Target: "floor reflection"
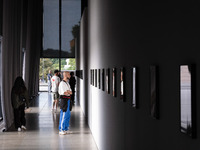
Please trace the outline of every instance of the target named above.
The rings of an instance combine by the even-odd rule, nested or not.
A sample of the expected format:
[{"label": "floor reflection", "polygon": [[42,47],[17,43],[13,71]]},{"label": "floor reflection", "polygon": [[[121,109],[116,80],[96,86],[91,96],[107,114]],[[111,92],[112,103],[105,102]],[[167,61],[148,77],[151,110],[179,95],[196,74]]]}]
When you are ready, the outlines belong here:
[{"label": "floor reflection", "polygon": [[81,111],[80,107],[76,104],[73,108],[71,114],[70,127],[69,127],[73,134],[65,135],[58,135],[59,115],[60,109],[58,109],[57,113],[51,112],[52,104],[52,98],[51,93],[41,92],[35,100],[31,102],[30,108],[26,111],[27,131],[17,132],[14,126],[10,128],[8,132],[4,132],[0,137],[0,149],[51,149],[49,150],[59,149],[88,150],[97,150],[97,148],[89,128],[86,123],[85,117]]}]

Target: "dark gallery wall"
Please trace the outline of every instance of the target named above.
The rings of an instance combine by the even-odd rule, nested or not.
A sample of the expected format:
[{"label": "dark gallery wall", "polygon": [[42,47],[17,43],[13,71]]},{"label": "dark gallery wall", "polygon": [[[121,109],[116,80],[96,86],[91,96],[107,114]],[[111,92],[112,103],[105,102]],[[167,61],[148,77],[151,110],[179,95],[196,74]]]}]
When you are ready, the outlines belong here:
[{"label": "dark gallery wall", "polygon": [[[191,2],[178,4],[166,2],[155,3],[150,1],[145,2],[127,1],[103,0],[88,0],[88,32],[80,31],[88,37],[88,42],[82,43],[88,45],[87,51],[81,53],[87,54],[88,62],[81,61],[83,67],[85,64],[88,68],[81,68],[88,73],[87,79],[90,79],[90,69],[105,69],[110,68],[110,74],[113,67],[117,69],[117,98],[92,85],[87,80],[88,86],[88,100],[81,99],[82,106],[88,105],[88,123],[98,147],[101,150],[145,150],[149,149],[158,150],[186,150],[190,149],[195,150],[200,148],[200,127],[197,126],[200,124],[200,104],[198,101],[200,98],[200,77],[200,58],[199,52],[200,47],[199,43],[200,41],[199,2]],[[190,137],[180,132],[180,90],[180,73],[179,69],[181,64],[195,64],[196,68],[196,85],[194,90],[196,91],[196,111],[195,116],[197,128],[196,133],[197,137],[193,139]],[[150,116],[150,66],[155,64],[158,68],[158,75],[159,119],[155,119]],[[131,70],[133,66],[137,67],[137,96],[138,108],[136,109],[131,106],[131,94],[132,96],[131,83],[132,77]],[[125,102],[120,101],[120,75],[119,70],[122,66],[125,70]],[[82,27],[85,22],[81,19]],[[110,76],[110,85],[112,85],[112,81]],[[84,92],[84,88],[79,90]],[[112,86],[110,88],[112,94]],[[81,38],[85,37],[82,34]]]},{"label": "dark gallery wall", "polygon": [[2,35],[2,28],[3,14],[3,0],[0,0],[0,35]]}]

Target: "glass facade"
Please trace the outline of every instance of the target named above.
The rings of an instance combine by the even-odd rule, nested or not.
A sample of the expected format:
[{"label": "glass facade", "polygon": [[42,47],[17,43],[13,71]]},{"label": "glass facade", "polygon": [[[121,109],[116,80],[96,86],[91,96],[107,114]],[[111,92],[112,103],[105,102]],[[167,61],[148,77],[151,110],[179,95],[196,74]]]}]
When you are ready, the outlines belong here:
[{"label": "glass facade", "polygon": [[76,28],[79,23],[81,16],[81,1],[79,0],[62,0],[62,9],[61,20],[62,24],[61,29],[61,57],[64,58],[74,58],[75,56],[75,42],[74,37],[76,36],[77,28]]},{"label": "glass facade", "polygon": [[79,32],[79,23],[81,16],[81,0],[44,0],[44,4],[43,25],[43,48],[42,57],[49,58],[75,58],[75,40],[74,40],[77,35],[77,32]]},{"label": "glass facade", "polygon": [[58,58],[59,56],[59,0],[44,0],[44,4],[43,23],[43,57],[47,57],[49,58],[53,57]]},{"label": "glass facade", "polygon": [[65,59],[67,58],[62,58],[61,61],[61,71],[65,71],[69,70],[67,71],[72,70],[76,70],[76,62],[74,58],[69,58]]}]

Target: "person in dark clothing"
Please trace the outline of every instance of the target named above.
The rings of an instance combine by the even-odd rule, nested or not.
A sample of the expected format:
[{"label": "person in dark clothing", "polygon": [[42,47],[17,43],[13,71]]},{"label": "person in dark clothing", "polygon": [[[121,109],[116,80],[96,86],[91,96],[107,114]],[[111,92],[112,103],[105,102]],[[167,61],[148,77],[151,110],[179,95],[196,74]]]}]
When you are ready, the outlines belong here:
[{"label": "person in dark clothing", "polygon": [[60,79],[61,82],[62,80],[62,78],[61,71],[58,72],[58,76]]},{"label": "person in dark clothing", "polygon": [[14,110],[14,119],[15,127],[19,132],[23,129],[26,130],[26,126],[25,128],[26,123],[25,114],[24,109],[25,111],[25,105],[28,109],[29,107],[29,100],[28,91],[25,85],[24,81],[21,76],[18,76],[15,80],[14,85],[11,92],[11,98],[12,106]]},{"label": "person in dark clothing", "polygon": [[69,79],[69,83],[72,90],[71,101],[72,99],[72,104],[76,104],[75,103],[74,99],[75,91],[76,80],[74,76],[74,72],[70,72],[71,78]]}]

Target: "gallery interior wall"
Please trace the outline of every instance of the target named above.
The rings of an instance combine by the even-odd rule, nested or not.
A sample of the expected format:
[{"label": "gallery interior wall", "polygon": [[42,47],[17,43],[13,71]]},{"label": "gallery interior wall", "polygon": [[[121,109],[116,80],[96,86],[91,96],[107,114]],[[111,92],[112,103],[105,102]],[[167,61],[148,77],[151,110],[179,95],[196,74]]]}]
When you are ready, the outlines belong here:
[{"label": "gallery interior wall", "polygon": [[[184,150],[200,148],[199,138],[200,136],[200,120],[198,116],[200,116],[200,103],[197,102],[200,97],[200,77],[200,68],[199,49],[200,31],[198,17],[200,15],[199,2],[189,2],[180,6],[178,3],[163,2],[155,3],[151,1],[143,2],[131,1],[127,1],[123,3],[112,0],[88,0],[88,32],[82,32],[88,36],[88,51],[85,51],[88,57],[88,79],[90,78],[89,69],[105,69],[110,68],[111,71],[114,66],[117,70],[117,98],[89,84],[88,87],[88,103],[83,98],[81,103],[88,104],[88,122],[97,145],[100,150],[109,150],[113,149],[117,150],[126,149],[145,150],[149,149],[160,150],[179,149]],[[197,138],[193,139],[180,132],[180,116],[179,85],[180,76],[179,68],[181,64],[196,64],[196,106],[197,110],[196,114],[197,124]],[[150,115],[150,65],[158,65],[159,110],[160,120],[153,119]],[[132,77],[131,70],[133,66],[137,67],[138,76],[137,81],[138,85],[137,90],[137,94],[138,108],[136,109],[131,106],[131,79]],[[119,70],[123,66],[125,70],[125,80],[126,101],[122,102],[119,97],[120,89],[120,77]],[[84,61],[80,61],[81,65],[86,65]],[[110,86],[113,83],[110,76]],[[112,85],[110,89],[112,93]]]},{"label": "gallery interior wall", "polygon": [[80,90],[81,94],[79,98],[80,100],[80,105],[86,117],[88,116],[88,83],[88,38],[87,34],[88,30],[88,23],[87,12],[87,8],[86,8],[83,13],[80,24],[80,60],[81,64],[79,70],[82,70],[83,72],[83,79],[80,79],[80,87],[81,85],[84,90]]}]

